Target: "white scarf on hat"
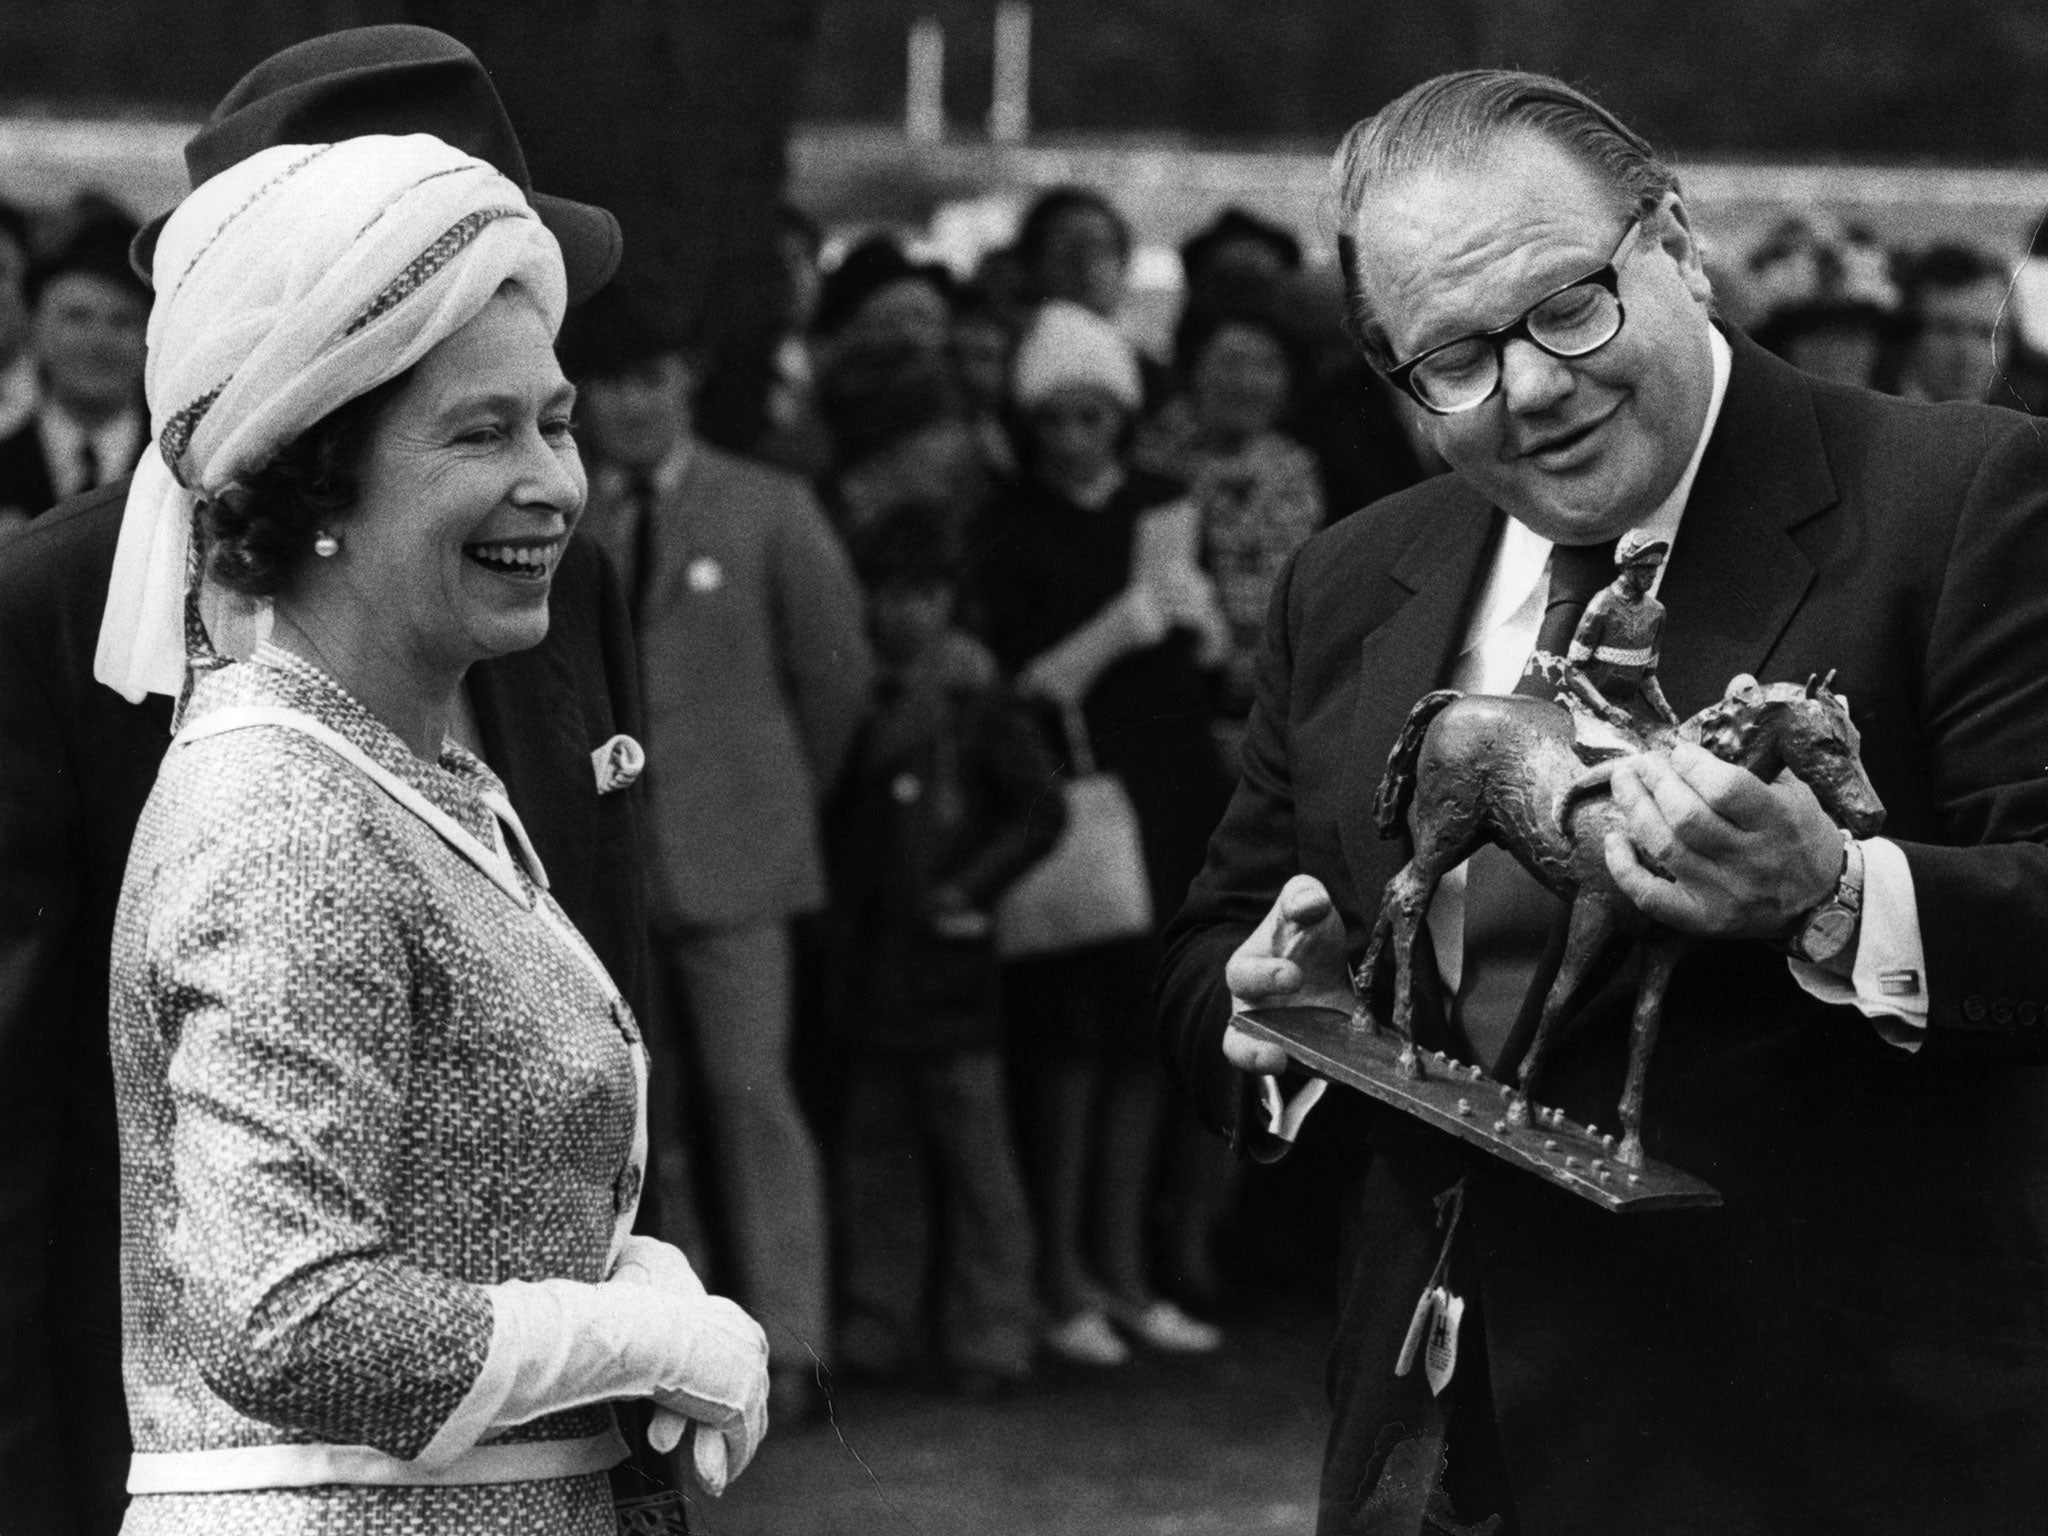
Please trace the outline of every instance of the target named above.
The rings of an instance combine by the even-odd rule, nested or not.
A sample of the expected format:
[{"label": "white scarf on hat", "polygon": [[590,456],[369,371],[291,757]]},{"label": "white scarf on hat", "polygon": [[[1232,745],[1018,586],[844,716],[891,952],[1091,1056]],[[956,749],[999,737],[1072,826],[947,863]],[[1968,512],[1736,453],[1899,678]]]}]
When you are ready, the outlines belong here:
[{"label": "white scarf on hat", "polygon": [[557,329],[567,304],[560,249],[515,185],[491,167],[427,135],[361,137],[330,145],[283,145],[264,150],[203,183],[171,215],[157,243],[145,382],[154,445],[139,465],[127,500],[94,663],[95,677],[134,703],[152,692],[180,696],[188,661],[186,598],[194,577],[194,507],[263,468],[279,450],[341,405],[405,371],[476,316],[506,281],[519,283]]}]

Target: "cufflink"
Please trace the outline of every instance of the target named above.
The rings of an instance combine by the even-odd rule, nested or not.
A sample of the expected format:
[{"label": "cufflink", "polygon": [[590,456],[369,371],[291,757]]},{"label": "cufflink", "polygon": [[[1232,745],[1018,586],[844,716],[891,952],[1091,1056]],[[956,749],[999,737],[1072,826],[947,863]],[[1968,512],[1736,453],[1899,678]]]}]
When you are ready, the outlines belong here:
[{"label": "cufflink", "polygon": [[645,765],[645,753],[640,744],[627,734],[616,735],[592,753],[597,792],[601,795],[628,788],[640,777]]},{"label": "cufflink", "polygon": [[1916,996],[1921,992],[1920,973],[1914,968],[1901,968],[1881,971],[1878,977],[1878,984],[1881,995],[1892,997]]}]

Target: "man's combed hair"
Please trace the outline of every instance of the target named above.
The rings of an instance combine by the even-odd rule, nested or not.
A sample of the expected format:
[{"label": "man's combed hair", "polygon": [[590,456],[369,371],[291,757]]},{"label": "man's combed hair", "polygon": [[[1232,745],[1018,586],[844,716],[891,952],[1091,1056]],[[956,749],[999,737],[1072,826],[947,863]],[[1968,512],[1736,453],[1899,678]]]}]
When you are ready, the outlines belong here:
[{"label": "man's combed hair", "polygon": [[1389,362],[1357,278],[1353,232],[1362,207],[1377,188],[1401,177],[1440,167],[1468,167],[1483,163],[1509,134],[1534,131],[1574,156],[1614,189],[1618,211],[1631,218],[1648,212],[1678,187],[1678,178],[1646,141],[1587,95],[1555,78],[1519,71],[1471,70],[1438,76],[1417,86],[1348,131],[1335,156],[1332,171],[1349,325],[1355,340],[1380,363]]}]

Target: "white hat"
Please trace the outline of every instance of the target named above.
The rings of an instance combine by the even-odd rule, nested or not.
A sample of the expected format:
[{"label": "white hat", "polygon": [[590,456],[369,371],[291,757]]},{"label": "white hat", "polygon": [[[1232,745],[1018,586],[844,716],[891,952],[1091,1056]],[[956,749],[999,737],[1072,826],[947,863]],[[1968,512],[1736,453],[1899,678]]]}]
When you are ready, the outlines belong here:
[{"label": "white hat", "polygon": [[1134,414],[1142,406],[1142,387],[1135,352],[1108,322],[1080,305],[1064,300],[1049,300],[1041,306],[1015,357],[1013,391],[1019,405],[1028,410],[1061,389],[1092,388],[1105,392]]}]

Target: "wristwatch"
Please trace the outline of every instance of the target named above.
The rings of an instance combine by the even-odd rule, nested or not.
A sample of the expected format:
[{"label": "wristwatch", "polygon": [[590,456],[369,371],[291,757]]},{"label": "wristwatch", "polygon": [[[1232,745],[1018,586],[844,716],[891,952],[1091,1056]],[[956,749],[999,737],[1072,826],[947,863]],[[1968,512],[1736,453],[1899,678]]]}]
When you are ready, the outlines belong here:
[{"label": "wristwatch", "polygon": [[1853,835],[1844,830],[1845,860],[1838,887],[1829,899],[1811,911],[1784,944],[1791,957],[1815,964],[1825,964],[1837,958],[1855,939],[1861,915],[1865,870],[1862,848]]}]

